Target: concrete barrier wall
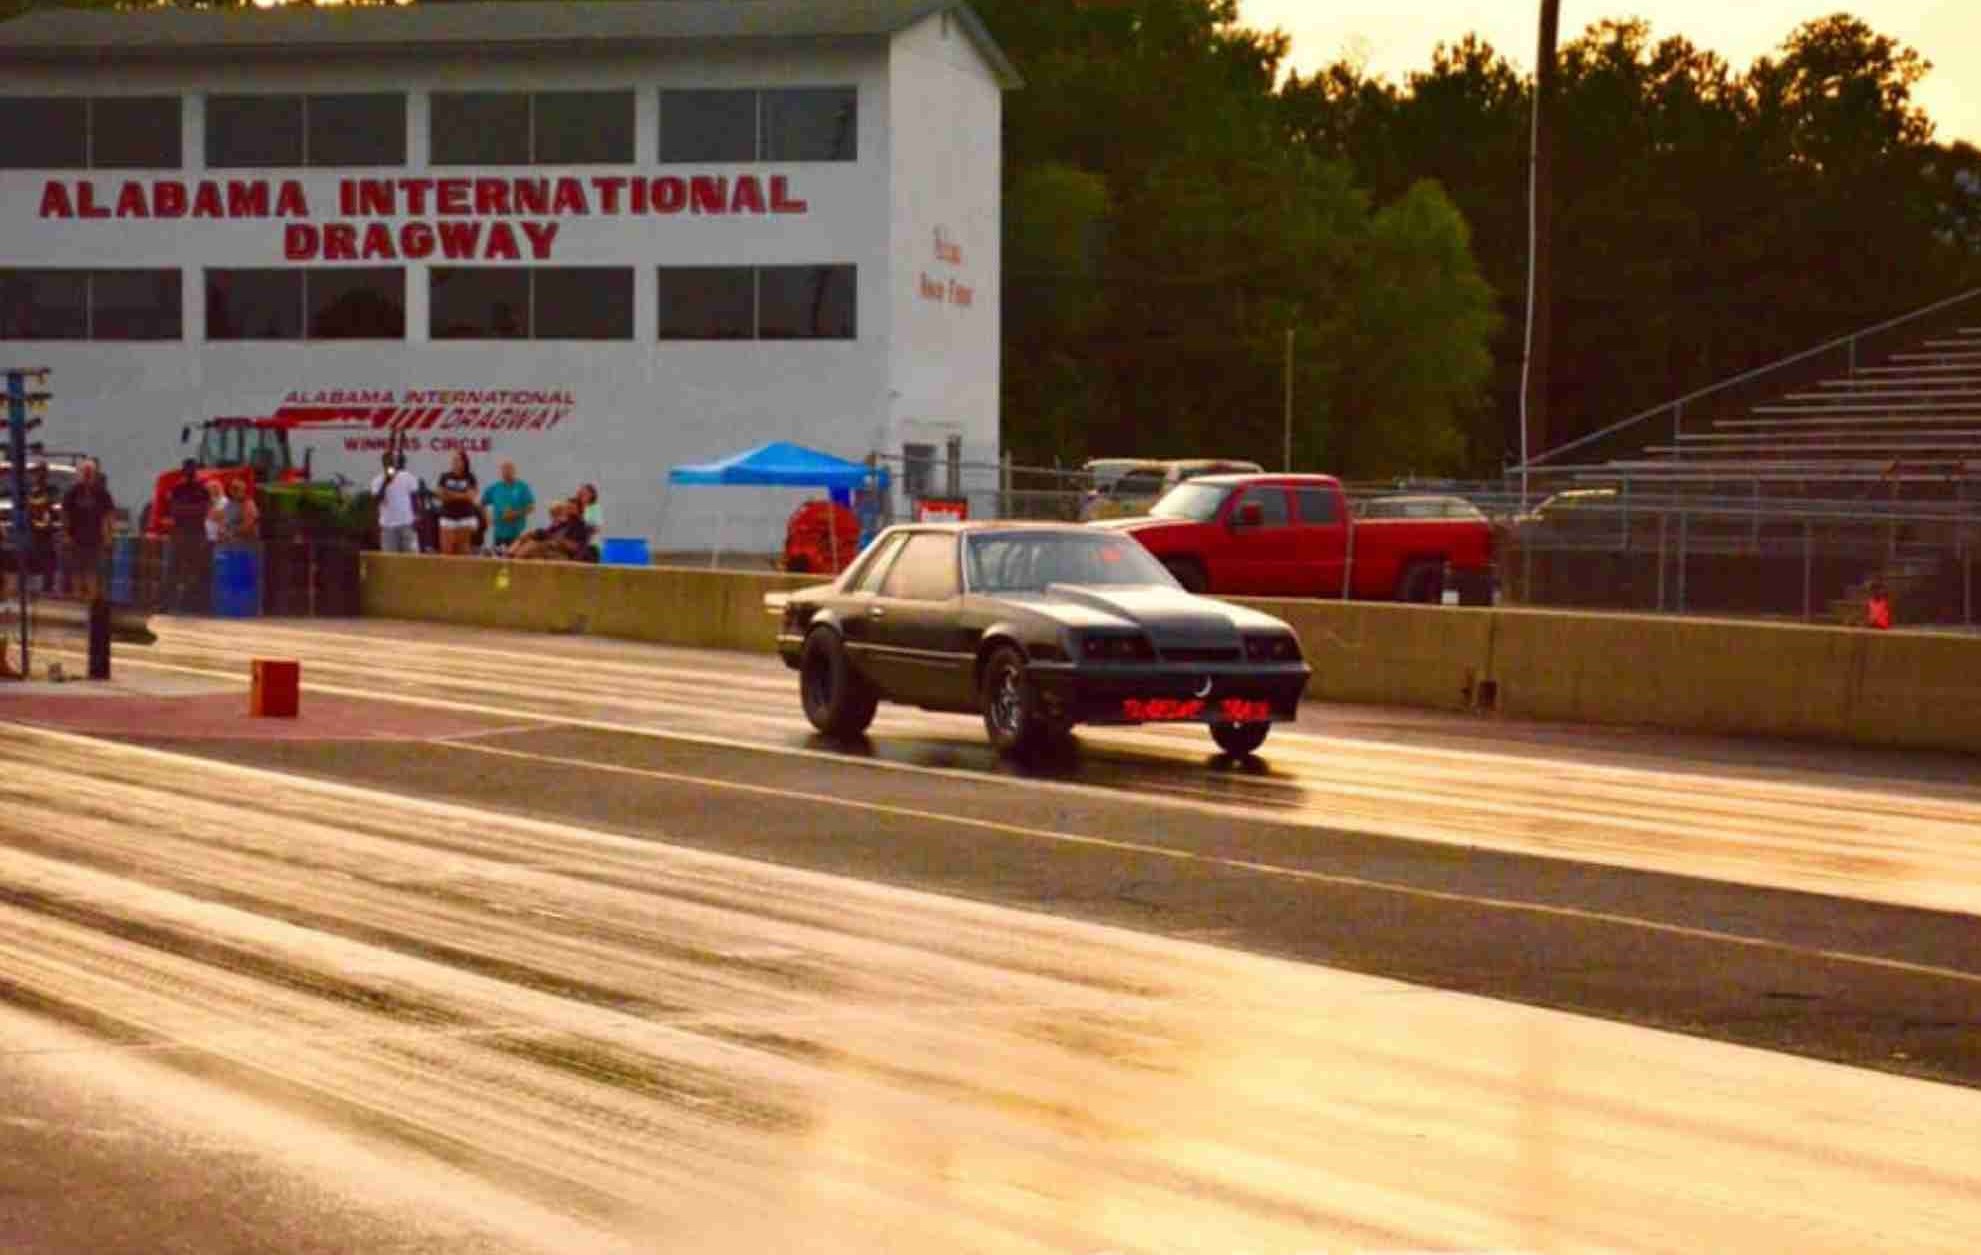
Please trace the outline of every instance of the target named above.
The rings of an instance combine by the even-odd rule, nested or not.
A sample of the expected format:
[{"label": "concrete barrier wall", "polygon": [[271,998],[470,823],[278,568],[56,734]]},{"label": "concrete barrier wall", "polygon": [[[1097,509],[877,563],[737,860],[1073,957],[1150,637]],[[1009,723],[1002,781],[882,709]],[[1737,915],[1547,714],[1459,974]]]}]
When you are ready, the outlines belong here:
[{"label": "concrete barrier wall", "polygon": [[[1308,696],[1320,700],[1447,710],[1490,709],[1516,717],[1981,753],[1981,637],[1625,614],[1247,599],[1295,627],[1314,673]],[[761,652],[774,650],[776,622],[762,610],[764,593],[816,584],[818,577],[684,568],[634,568],[369,553],[362,560],[362,613],[528,631],[591,634],[672,645]]]},{"label": "concrete barrier wall", "polygon": [[510,630],[597,635],[671,645],[762,652],[774,651],[776,623],[763,609],[764,593],[816,584],[819,577],[658,567],[637,568],[540,561],[523,562],[366,553],[360,571],[361,613],[367,616],[436,621]]}]

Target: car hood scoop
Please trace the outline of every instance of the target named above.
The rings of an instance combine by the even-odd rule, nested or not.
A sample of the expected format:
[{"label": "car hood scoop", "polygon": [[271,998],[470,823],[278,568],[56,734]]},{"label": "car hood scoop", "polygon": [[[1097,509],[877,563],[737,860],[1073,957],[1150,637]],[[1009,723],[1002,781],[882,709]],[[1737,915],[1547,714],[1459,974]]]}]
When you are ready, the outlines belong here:
[{"label": "car hood scoop", "polygon": [[1139,586],[1101,586],[1052,584],[1045,591],[1049,600],[1071,603],[1141,626],[1159,648],[1166,646],[1212,646],[1237,645],[1239,637],[1230,612],[1216,603],[1179,590],[1155,585]]}]

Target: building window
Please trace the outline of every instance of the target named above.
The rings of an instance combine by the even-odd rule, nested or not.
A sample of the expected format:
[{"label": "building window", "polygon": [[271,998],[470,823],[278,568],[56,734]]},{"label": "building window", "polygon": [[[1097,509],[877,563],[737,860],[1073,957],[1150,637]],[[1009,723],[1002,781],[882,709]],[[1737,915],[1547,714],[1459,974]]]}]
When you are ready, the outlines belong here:
[{"label": "building window", "polygon": [[662,163],[709,163],[754,161],[757,149],[757,93],[749,90],[664,90],[660,93],[659,158]]},{"label": "building window", "polygon": [[304,297],[308,311],[307,338],[314,340],[404,340],[406,331],[405,298],[405,270],[391,267],[322,267],[304,271]]},{"label": "building window", "polygon": [[361,94],[315,95],[305,98],[306,132],[305,164],[317,167],[404,167],[407,159],[406,96],[394,93],[365,93]]},{"label": "building window", "polygon": [[150,96],[142,97],[0,97],[0,169],[81,169],[176,168],[184,164],[179,98]]},{"label": "building window", "polygon": [[532,339],[537,340],[632,340],[632,271],[628,268],[597,267],[541,268],[493,267],[435,267],[430,273],[432,339],[442,340]]},{"label": "building window", "polygon": [[206,162],[212,168],[404,166],[406,149],[405,97],[401,93],[305,95],[208,96],[206,103]]},{"label": "building window", "polygon": [[856,269],[851,265],[828,266],[780,266],[760,268],[758,282],[758,339],[856,339]]},{"label": "building window", "polygon": [[857,160],[858,94],[853,86],[759,90],[662,90],[659,100],[659,160],[664,163],[851,161]]},{"label": "building window", "polygon": [[755,338],[755,271],[748,267],[670,267],[659,270],[659,339],[664,340],[747,340]]},{"label": "building window", "polygon": [[857,91],[852,88],[802,88],[765,91],[762,95],[761,159],[770,162],[856,161],[857,157]]},{"label": "building window", "polygon": [[433,165],[527,165],[630,164],[635,158],[634,128],[635,98],[631,91],[500,93],[494,92],[436,93],[431,97],[430,154]]},{"label": "building window", "polygon": [[404,271],[396,268],[256,268],[206,271],[207,337],[208,341],[275,340],[404,339]]},{"label": "building window", "polygon": [[934,492],[934,472],[936,461],[936,446],[926,443],[904,443],[903,448],[903,468],[902,483],[905,494],[912,500],[931,496]]},{"label": "building window", "polygon": [[660,340],[730,340],[857,339],[857,268],[849,265],[818,266],[724,267],[664,267],[658,271],[658,326]]},{"label": "building window", "polygon": [[53,269],[0,270],[0,340],[172,341],[182,338],[181,276],[178,270],[97,271]]},{"label": "building window", "polygon": [[635,160],[635,97],[631,91],[537,93],[531,98],[533,147],[531,157],[533,164],[575,165],[580,164],[629,164]]}]

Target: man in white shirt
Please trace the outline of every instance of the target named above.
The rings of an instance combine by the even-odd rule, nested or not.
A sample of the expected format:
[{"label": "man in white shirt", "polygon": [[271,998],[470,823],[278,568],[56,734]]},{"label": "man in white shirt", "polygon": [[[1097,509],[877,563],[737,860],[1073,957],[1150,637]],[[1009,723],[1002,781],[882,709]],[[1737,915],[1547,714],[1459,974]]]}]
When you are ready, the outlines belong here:
[{"label": "man in white shirt", "polygon": [[372,480],[371,491],[378,508],[381,550],[388,553],[418,553],[419,549],[417,538],[415,501],[418,483],[417,477],[396,464],[393,455],[389,452],[384,455],[382,473]]}]

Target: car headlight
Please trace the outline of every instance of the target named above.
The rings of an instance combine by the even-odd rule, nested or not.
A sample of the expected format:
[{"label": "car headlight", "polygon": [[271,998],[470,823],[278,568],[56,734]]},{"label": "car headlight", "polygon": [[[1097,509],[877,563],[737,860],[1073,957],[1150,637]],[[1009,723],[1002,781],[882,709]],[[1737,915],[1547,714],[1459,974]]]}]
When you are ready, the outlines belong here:
[{"label": "car headlight", "polygon": [[1128,661],[1153,661],[1155,657],[1154,647],[1148,638],[1140,634],[1088,634],[1082,636],[1080,642],[1081,658],[1090,661],[1123,662]]},{"label": "car headlight", "polygon": [[1244,638],[1246,660],[1253,662],[1283,662],[1300,661],[1301,655],[1297,637],[1284,633],[1248,634]]}]

